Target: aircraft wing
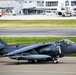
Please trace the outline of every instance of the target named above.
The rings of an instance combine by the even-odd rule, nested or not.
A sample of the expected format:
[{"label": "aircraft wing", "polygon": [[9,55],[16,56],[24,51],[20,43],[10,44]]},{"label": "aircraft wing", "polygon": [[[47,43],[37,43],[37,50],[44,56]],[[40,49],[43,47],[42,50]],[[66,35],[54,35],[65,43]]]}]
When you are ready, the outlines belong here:
[{"label": "aircraft wing", "polygon": [[39,44],[35,44],[28,46],[18,49],[6,54],[3,55],[6,56],[10,56],[21,53],[32,50],[39,47],[50,45],[52,43],[44,43],[46,44],[42,43],[37,43]]}]

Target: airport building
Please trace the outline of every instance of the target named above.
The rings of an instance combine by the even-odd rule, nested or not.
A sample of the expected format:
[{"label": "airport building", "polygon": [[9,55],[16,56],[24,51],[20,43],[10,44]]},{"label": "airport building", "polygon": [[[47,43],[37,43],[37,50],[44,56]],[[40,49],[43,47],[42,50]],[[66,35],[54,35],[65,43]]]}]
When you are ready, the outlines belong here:
[{"label": "airport building", "polygon": [[37,14],[37,15],[40,14],[44,14],[42,15],[48,14],[52,14],[50,13],[54,14],[58,14],[61,15],[63,13],[67,11],[68,14],[69,12],[75,14],[76,14],[76,0],[0,0],[0,9],[6,13],[4,14],[8,14],[9,13],[14,15],[19,14],[27,15],[30,14],[30,15]]}]

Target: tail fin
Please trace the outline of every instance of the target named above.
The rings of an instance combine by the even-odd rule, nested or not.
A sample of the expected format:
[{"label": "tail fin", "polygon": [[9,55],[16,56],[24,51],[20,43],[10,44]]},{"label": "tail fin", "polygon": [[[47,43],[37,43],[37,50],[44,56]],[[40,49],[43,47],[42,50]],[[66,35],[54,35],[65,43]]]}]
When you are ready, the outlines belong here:
[{"label": "tail fin", "polygon": [[5,46],[7,46],[7,45],[4,41],[0,39],[0,57],[3,57],[3,55],[5,51],[4,50]]},{"label": "tail fin", "polygon": [[4,50],[2,49],[6,48],[4,47],[8,45],[4,42],[4,41],[0,39],[0,57],[3,56],[4,52]]},{"label": "tail fin", "polygon": [[2,45],[6,46],[7,45],[4,41],[0,39],[0,45]]}]

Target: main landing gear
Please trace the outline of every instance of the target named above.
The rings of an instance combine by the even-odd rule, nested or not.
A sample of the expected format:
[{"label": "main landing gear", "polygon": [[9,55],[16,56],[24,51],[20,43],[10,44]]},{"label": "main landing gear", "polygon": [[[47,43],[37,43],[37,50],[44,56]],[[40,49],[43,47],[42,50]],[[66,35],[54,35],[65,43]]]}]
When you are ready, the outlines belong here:
[{"label": "main landing gear", "polygon": [[40,62],[40,60],[28,60],[28,63],[36,63]]},{"label": "main landing gear", "polygon": [[35,60],[28,60],[29,63],[35,63]]},{"label": "main landing gear", "polygon": [[53,63],[56,64],[58,63],[58,59],[53,59]]},{"label": "main landing gear", "polygon": [[[28,63],[32,64],[30,63],[41,62],[39,60],[28,60]],[[57,58],[53,58],[52,61],[52,63],[57,64],[58,63],[58,59]],[[19,60],[18,58],[16,64],[19,65]]]}]

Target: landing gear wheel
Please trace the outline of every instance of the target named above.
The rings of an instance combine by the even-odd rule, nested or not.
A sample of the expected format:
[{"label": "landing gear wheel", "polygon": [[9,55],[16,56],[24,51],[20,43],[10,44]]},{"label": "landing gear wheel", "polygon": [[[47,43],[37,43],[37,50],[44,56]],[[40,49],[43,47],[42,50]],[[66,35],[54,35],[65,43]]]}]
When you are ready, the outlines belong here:
[{"label": "landing gear wheel", "polygon": [[31,63],[35,63],[35,60],[32,60]]},{"label": "landing gear wheel", "polygon": [[29,63],[35,63],[35,60],[28,60]]},{"label": "landing gear wheel", "polygon": [[19,65],[19,62],[17,62],[16,65]]},{"label": "landing gear wheel", "polygon": [[37,60],[37,63],[41,62],[39,61],[41,60]]},{"label": "landing gear wheel", "polygon": [[57,58],[56,60],[55,58],[53,61],[54,64],[57,64],[58,62]]}]

